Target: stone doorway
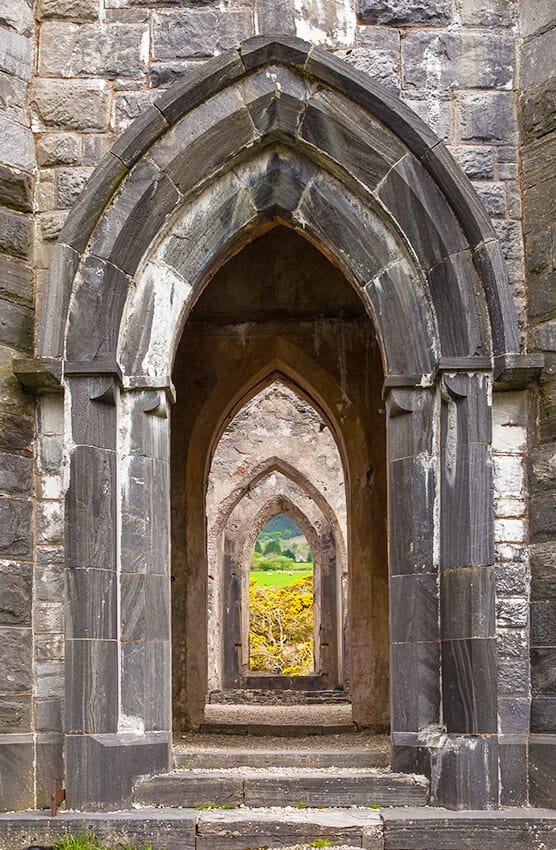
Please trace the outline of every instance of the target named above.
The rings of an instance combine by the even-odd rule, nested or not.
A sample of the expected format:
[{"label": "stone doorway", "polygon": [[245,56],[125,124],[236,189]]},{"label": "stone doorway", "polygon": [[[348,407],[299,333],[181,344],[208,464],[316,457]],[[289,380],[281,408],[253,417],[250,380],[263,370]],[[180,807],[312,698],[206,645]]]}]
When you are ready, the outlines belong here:
[{"label": "stone doorway", "polygon": [[[173,377],[177,399],[172,411],[172,476],[174,497],[172,534],[173,586],[174,727],[177,734],[204,724],[206,694],[240,689],[261,691],[298,691],[298,702],[306,692],[344,688],[351,698],[354,723],[384,731],[389,725],[389,686],[388,591],[386,538],[385,410],[380,396],[383,380],[380,352],[371,321],[361,301],[340,270],[304,238],[277,220],[226,263],[209,283],[191,313],[178,349]],[[264,681],[246,673],[245,576],[242,566],[261,524],[280,510],[286,510],[306,531],[317,554],[318,669],[313,677],[265,677]],[[193,634],[208,633],[207,646],[194,642]],[[358,589],[355,596],[348,591],[351,584]]]}]

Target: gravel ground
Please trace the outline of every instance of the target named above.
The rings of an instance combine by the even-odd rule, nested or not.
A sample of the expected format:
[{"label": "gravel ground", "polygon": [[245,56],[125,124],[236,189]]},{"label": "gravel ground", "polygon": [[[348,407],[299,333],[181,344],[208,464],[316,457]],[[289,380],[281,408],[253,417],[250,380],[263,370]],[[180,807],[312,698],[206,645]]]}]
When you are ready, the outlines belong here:
[{"label": "gravel ground", "polygon": [[207,751],[234,750],[299,751],[377,750],[390,753],[390,736],[381,736],[362,731],[337,734],[325,735],[317,735],[305,737],[285,737],[234,735],[210,733],[191,733],[175,738],[174,743],[174,749],[179,752],[202,749]]}]

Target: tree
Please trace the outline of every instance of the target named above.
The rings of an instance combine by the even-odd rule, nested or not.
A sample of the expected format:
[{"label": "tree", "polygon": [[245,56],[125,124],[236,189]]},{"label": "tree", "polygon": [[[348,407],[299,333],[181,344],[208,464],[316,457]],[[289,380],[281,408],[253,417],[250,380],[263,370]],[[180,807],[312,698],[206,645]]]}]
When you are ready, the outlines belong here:
[{"label": "tree", "polygon": [[313,558],[311,549],[309,549],[307,553],[306,561],[307,563],[311,563],[313,562]]},{"label": "tree", "polygon": [[258,553],[262,553],[262,548],[260,543],[258,539],[255,541],[254,551]]},{"label": "tree", "polygon": [[314,645],[313,588],[312,575],[294,581],[291,585],[275,590],[258,586],[253,579],[250,584],[250,669],[259,672],[271,672],[292,676],[308,674],[314,670]]},{"label": "tree", "polygon": [[264,550],[264,554],[266,555],[274,553],[277,554],[281,554],[281,548],[280,543],[276,540],[270,539],[266,544]]},{"label": "tree", "polygon": [[291,550],[293,549],[288,548],[284,550],[283,549],[282,555],[285,557],[295,561],[296,560],[296,556],[294,551]]}]

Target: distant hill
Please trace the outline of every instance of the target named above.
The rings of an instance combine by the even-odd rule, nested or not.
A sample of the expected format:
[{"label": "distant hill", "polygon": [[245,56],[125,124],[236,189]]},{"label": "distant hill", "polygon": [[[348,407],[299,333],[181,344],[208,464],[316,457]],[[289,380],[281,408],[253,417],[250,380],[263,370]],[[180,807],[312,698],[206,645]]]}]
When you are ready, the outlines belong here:
[{"label": "distant hill", "polygon": [[286,539],[304,534],[294,521],[284,514],[278,514],[269,521],[260,532],[259,539],[265,540],[271,534],[279,533],[280,537]]}]

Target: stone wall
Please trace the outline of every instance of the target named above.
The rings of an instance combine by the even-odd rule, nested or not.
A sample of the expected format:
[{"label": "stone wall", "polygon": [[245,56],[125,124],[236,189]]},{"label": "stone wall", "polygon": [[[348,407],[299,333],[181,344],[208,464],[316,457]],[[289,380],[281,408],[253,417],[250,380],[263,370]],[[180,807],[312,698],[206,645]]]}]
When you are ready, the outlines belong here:
[{"label": "stone wall", "polygon": [[528,296],[528,333],[530,350],[544,353],[545,365],[537,390],[532,395],[529,426],[528,484],[529,488],[529,530],[531,573],[531,686],[530,791],[531,801],[539,805],[554,805],[556,798],[556,780],[554,776],[555,746],[546,735],[556,732],[556,585],[555,581],[556,495],[555,430],[556,366],[555,301],[554,290],[556,266],[556,126],[554,57],[556,52],[556,17],[553,4],[539,0],[529,0],[521,5],[521,48],[522,86],[520,110],[525,249]]},{"label": "stone wall", "polygon": [[22,391],[11,370],[11,357],[31,354],[33,349],[32,215],[35,166],[34,146],[27,103],[27,90],[33,72],[34,26],[31,4],[23,0],[3,0],[0,6],[0,397],[0,778],[0,798],[2,807],[11,808],[27,804],[32,786],[34,755],[32,685],[33,643],[32,628],[33,532],[32,480],[33,476],[33,405]]}]

